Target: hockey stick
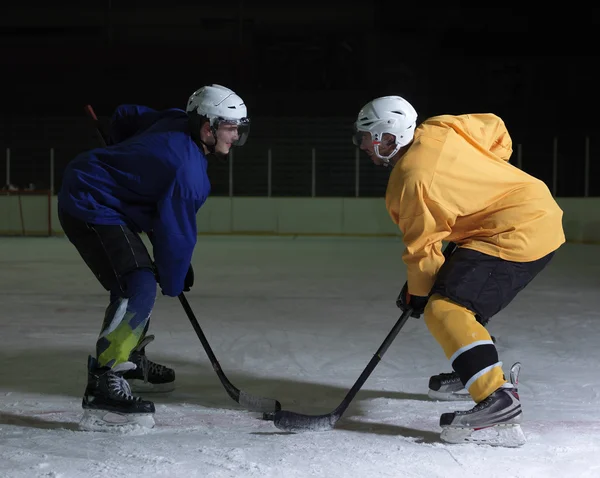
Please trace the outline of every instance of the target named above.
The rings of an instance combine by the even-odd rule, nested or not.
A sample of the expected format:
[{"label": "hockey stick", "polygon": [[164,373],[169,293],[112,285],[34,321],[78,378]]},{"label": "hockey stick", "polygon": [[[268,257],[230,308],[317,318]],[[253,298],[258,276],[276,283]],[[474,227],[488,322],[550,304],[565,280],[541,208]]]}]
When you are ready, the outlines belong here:
[{"label": "hockey stick", "polygon": [[183,292],[178,297],[192,325],[208,356],[213,368],[230,397],[237,403],[251,411],[266,413],[275,413],[282,409],[279,401],[269,398],[264,398],[252,395],[240,390],[231,383],[225,375],[210,346]]},{"label": "hockey stick", "polygon": [[[383,342],[357,380],[337,408],[328,414],[318,415],[307,415],[285,410],[280,410],[273,414],[264,413],[263,418],[266,420],[273,420],[276,427],[283,430],[288,431],[300,432],[307,431],[325,431],[333,428],[346,410],[357,393],[362,387],[410,316],[413,310],[407,309],[401,316],[388,334]],[[453,253],[457,246],[453,243],[449,243],[444,250],[444,255],[446,259]]]},{"label": "hockey stick", "polygon": [[[242,391],[233,385],[228,379],[224,373],[206,338],[183,292],[178,297],[188,318],[202,345],[205,351],[208,356],[212,366],[229,396],[237,403],[251,411],[266,413],[275,413],[281,409],[281,405],[276,399],[258,397]],[[98,119],[91,105],[86,105],[85,110],[86,113],[93,123],[98,138],[102,146],[106,146],[106,141],[98,126]]]},{"label": "hockey stick", "polygon": [[106,147],[107,143],[106,140],[99,127],[99,122],[97,117],[91,105],[85,105],[85,113],[90,119],[94,127],[94,130],[99,141],[102,147]]}]

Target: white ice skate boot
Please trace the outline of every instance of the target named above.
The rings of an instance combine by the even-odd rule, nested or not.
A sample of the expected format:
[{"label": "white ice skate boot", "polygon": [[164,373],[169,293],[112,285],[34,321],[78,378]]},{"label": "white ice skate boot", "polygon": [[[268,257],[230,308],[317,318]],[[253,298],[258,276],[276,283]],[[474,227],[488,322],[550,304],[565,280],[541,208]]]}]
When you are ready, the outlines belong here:
[{"label": "white ice skate boot", "polygon": [[440,421],[442,431],[440,436],[443,441],[449,443],[473,443],[512,447],[522,446],[526,441],[520,426],[522,415],[521,405],[517,388],[521,363],[515,363],[510,369],[510,383],[506,383],[470,410],[447,413],[442,414]]}]

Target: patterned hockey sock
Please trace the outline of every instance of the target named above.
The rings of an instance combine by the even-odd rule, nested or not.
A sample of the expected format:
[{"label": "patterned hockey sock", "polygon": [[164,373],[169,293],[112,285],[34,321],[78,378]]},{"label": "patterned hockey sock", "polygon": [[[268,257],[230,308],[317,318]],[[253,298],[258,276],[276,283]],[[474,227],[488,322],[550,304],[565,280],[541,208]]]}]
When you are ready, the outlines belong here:
[{"label": "patterned hockey sock", "polygon": [[97,358],[99,366],[113,367],[118,364],[128,361],[132,350],[137,346],[147,329],[156,296],[156,282],[153,273],[145,268],[133,272],[125,277],[129,297],[123,297],[113,292],[111,296],[111,303],[107,308],[101,332],[96,345]]}]

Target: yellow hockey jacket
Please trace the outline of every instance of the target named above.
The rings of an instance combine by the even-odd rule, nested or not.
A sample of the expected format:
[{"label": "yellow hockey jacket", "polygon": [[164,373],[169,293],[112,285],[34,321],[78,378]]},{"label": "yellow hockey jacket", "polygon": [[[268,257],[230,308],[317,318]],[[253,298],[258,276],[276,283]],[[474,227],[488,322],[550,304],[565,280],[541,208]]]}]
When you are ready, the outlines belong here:
[{"label": "yellow hockey jacket", "polygon": [[392,219],[400,228],[406,248],[402,258],[407,266],[409,292],[413,295],[427,296],[444,261],[441,241],[452,241],[463,247],[511,261],[524,262],[536,260],[557,249],[565,240],[562,224],[562,212],[544,183],[508,163],[512,150],[512,142],[503,121],[494,114],[470,114],[457,116],[444,115],[427,119],[416,130],[413,142],[394,167],[386,190],[386,207]]}]

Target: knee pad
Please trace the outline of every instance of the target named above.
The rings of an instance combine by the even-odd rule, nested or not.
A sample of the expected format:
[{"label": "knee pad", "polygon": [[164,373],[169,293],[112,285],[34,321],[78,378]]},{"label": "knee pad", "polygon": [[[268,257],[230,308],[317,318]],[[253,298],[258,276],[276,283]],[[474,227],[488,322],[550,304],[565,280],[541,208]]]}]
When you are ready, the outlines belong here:
[{"label": "knee pad", "polygon": [[141,269],[136,269],[122,276],[120,287],[116,286],[111,292],[121,297],[131,299],[141,297],[145,297],[154,302],[156,295],[157,284],[153,270],[146,268],[139,268]]},{"label": "knee pad", "polygon": [[431,334],[442,347],[447,357],[449,359],[460,346],[460,344],[475,340],[489,340],[489,336],[485,330],[475,319],[475,313],[449,299],[438,294],[434,294],[430,299],[426,307],[424,314],[424,321]]},{"label": "knee pad", "polygon": [[157,284],[152,270],[143,268],[145,269],[137,269],[127,274],[122,277],[122,282],[124,293],[120,286],[111,292],[111,303],[115,297],[121,297],[117,300],[126,301],[126,307],[129,325],[134,329],[141,325],[146,326],[150,318],[155,303],[157,292]]},{"label": "knee pad", "polygon": [[468,311],[462,306],[438,294],[433,294],[430,299],[424,311],[424,321],[429,330],[432,331],[440,328],[444,328],[443,322],[453,319],[451,318],[456,314],[463,314]]}]

